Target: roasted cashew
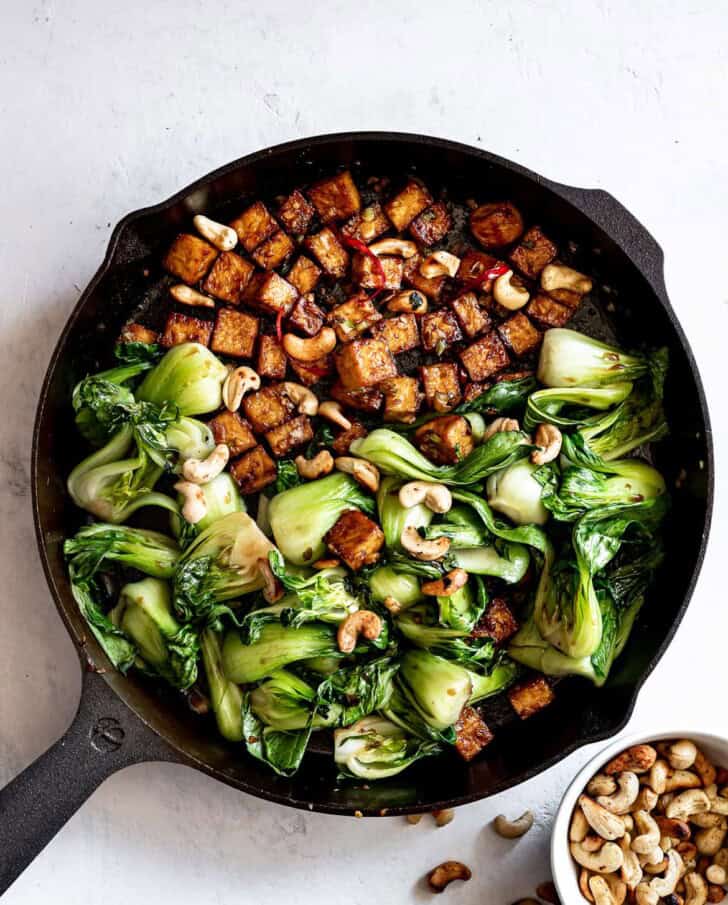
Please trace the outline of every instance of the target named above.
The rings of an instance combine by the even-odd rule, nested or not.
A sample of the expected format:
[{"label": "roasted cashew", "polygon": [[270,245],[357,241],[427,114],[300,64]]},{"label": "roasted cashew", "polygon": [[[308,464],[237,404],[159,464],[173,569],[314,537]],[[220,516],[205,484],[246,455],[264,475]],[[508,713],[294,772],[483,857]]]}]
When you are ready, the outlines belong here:
[{"label": "roasted cashew", "polygon": [[383,602],[384,607],[394,616],[398,615],[401,611],[402,607],[400,602],[396,598],[392,596],[386,596]]},{"label": "roasted cashew", "polygon": [[188,481],[179,481],[174,485],[174,489],[185,499],[181,511],[183,518],[190,524],[196,524],[204,518],[207,513],[207,508],[203,491],[199,485]]},{"label": "roasted cashew", "polygon": [[711,796],[708,792],[708,796],[711,802],[711,812],[723,816],[728,816],[728,798],[721,796]]},{"label": "roasted cashew", "polygon": [[421,586],[421,593],[432,596],[445,597],[453,595],[467,583],[468,579],[468,573],[461,568],[457,568],[443,575],[440,579],[424,582]]},{"label": "roasted cashew", "polygon": [[570,849],[572,856],[579,865],[597,873],[604,874],[611,873],[620,869],[623,863],[624,857],[621,848],[613,842],[606,842],[598,852],[590,852],[585,850],[580,843],[571,842]]},{"label": "roasted cashew", "polygon": [[710,811],[710,801],[705,792],[699,789],[690,789],[677,795],[669,804],[666,809],[666,816],[670,818],[689,820],[692,815]]},{"label": "roasted cashew", "polygon": [[486,428],[483,435],[483,443],[499,432],[514,432],[520,430],[520,425],[516,419],[503,417],[500,417],[493,420]]},{"label": "roasted cashew", "polygon": [[258,559],[258,567],[264,582],[263,592],[263,596],[267,603],[273,604],[284,595],[284,588],[279,579],[275,576],[266,557]]},{"label": "roasted cashew", "polygon": [[722,848],[714,857],[713,862],[721,867],[723,867],[728,873],[728,848]]},{"label": "roasted cashew", "polygon": [[374,493],[378,490],[379,486],[380,478],[379,470],[372,464],[366,460],[348,456],[338,457],[334,460],[336,469],[352,476],[362,486]]},{"label": "roasted cashew", "polygon": [[664,836],[681,841],[690,839],[691,831],[689,824],[683,820],[671,819],[663,816],[655,815],[655,820],[663,837]]},{"label": "roasted cashew", "polygon": [[639,774],[647,772],[653,765],[657,757],[657,752],[652,746],[645,744],[632,746],[619,754],[602,769],[605,774],[611,775],[627,771]]},{"label": "roasted cashew", "polygon": [[222,398],[226,408],[232,412],[236,412],[239,408],[246,393],[252,390],[258,390],[261,385],[260,377],[251,367],[241,366],[230,371],[223,384],[222,391]]},{"label": "roasted cashew", "polygon": [[583,274],[563,264],[548,264],[541,273],[540,283],[545,292],[561,289],[566,289],[581,295],[591,292],[592,280]]},{"label": "roasted cashew", "polygon": [[555,460],[560,454],[562,443],[562,436],[559,428],[551,424],[542,423],[536,428],[534,440],[535,445],[539,448],[531,452],[530,459],[533,464],[542,465]]},{"label": "roasted cashew", "polygon": [[623,862],[620,873],[623,880],[630,890],[634,890],[642,880],[643,876],[643,870],[636,853],[630,847],[630,840],[625,837],[618,842],[623,854]]},{"label": "roasted cashew", "polygon": [[419,271],[422,276],[429,279],[446,275],[454,278],[457,273],[461,263],[460,258],[446,251],[437,251],[426,257],[419,265]]},{"label": "roasted cashew", "polygon": [[415,558],[424,561],[435,561],[443,558],[449,550],[451,542],[449,538],[442,537],[432,540],[427,540],[422,537],[414,526],[408,526],[403,531],[400,538],[400,542],[403,548]]},{"label": "roasted cashew", "polygon": [[303,385],[292,382],[285,381],[278,385],[279,390],[296,406],[297,412],[311,416],[317,415],[319,408],[319,402],[318,398],[313,391]]},{"label": "roasted cashew", "polygon": [[693,767],[700,777],[704,787],[708,787],[715,782],[717,773],[716,769],[710,761],[706,757],[700,749],[697,749],[696,756]]},{"label": "roasted cashew", "polygon": [[611,812],[618,815],[626,814],[635,802],[640,792],[640,784],[637,775],[631,772],[624,772],[618,776],[617,780],[618,790],[610,795],[603,795],[597,798],[597,803]]},{"label": "roasted cashew", "polygon": [[651,812],[657,806],[658,796],[649,786],[642,786],[635,801],[630,809],[633,812],[640,810]]},{"label": "roasted cashew", "polygon": [[599,836],[593,833],[586,836],[580,843],[583,849],[588,852],[594,852],[599,851],[604,844],[604,840]]},{"label": "roasted cashew", "polygon": [[425,506],[433,512],[442,514],[448,512],[452,506],[452,494],[446,485],[432,482],[420,481],[413,481],[405,484],[400,488],[398,496],[400,504],[407,509],[424,502]]},{"label": "roasted cashew", "polygon": [[372,611],[366,610],[360,610],[346,617],[339,626],[337,632],[337,643],[340,651],[346,654],[352,653],[356,647],[359,634],[371,642],[378,638],[382,630],[382,623],[380,617]]},{"label": "roasted cashew", "polygon": [[655,891],[651,889],[647,882],[642,882],[636,887],[635,896],[636,905],[658,905],[660,897],[658,895]]},{"label": "roasted cashew", "polygon": [[639,855],[640,861],[645,871],[651,873],[661,873],[667,866],[667,861],[665,853],[658,844],[655,848],[648,852]]},{"label": "roasted cashew", "polygon": [[716,864],[712,864],[705,870],[705,876],[709,883],[715,884],[720,886],[724,886],[728,880],[728,874],[724,868]]},{"label": "roasted cashew", "polygon": [[658,825],[652,817],[647,811],[642,810],[634,813],[633,817],[636,827],[640,834],[633,839],[631,843],[631,848],[639,854],[647,854],[653,851],[659,844],[661,834]]},{"label": "roasted cashew", "polygon": [[596,799],[599,796],[608,796],[613,794],[617,789],[617,784],[614,778],[601,773],[598,773],[590,780],[586,787],[587,794]]},{"label": "roasted cashew", "polygon": [[431,812],[437,827],[443,827],[450,824],[454,820],[455,814],[455,809],[443,809]]},{"label": "roasted cashew", "polygon": [[625,832],[624,823],[620,818],[587,796],[580,795],[578,802],[588,822],[597,834],[606,840],[614,840],[622,837]]},{"label": "roasted cashew", "polygon": [[523,284],[518,279],[518,283],[514,282],[514,274],[513,270],[509,270],[497,277],[493,284],[493,296],[496,302],[508,310],[517,310],[525,306],[529,300],[530,294]]},{"label": "roasted cashew", "polygon": [[723,823],[710,828],[701,829],[694,835],[694,842],[699,853],[705,856],[715,856],[721,849],[725,840],[728,830],[728,824],[723,817]]},{"label": "roasted cashew", "polygon": [[182,475],[188,481],[200,485],[206,484],[219,475],[224,469],[230,459],[230,451],[227,444],[222,443],[215,446],[214,450],[203,460],[192,458],[185,460],[182,465]]},{"label": "roasted cashew", "polygon": [[386,306],[387,310],[393,313],[415,313],[419,315],[426,313],[428,309],[428,302],[426,297],[421,293],[415,290],[405,290],[395,294],[392,298],[387,301]]},{"label": "roasted cashew", "polygon": [[686,770],[691,768],[695,762],[697,755],[697,747],[691,740],[683,739],[675,742],[670,745],[667,752],[668,760],[672,768],[676,770]]},{"label": "roasted cashew", "polygon": [[339,402],[332,400],[328,400],[319,404],[318,409],[318,415],[346,430],[351,429],[352,423],[349,419],[345,417],[342,411],[342,407]]},{"label": "roasted cashew", "polygon": [[307,480],[314,480],[328,474],[333,470],[334,464],[334,460],[330,452],[324,449],[311,459],[307,459],[302,455],[297,455],[294,461],[298,472],[301,477]]},{"label": "roasted cashew", "polygon": [[705,905],[708,898],[708,890],[706,881],[698,872],[691,872],[686,874],[683,879],[686,894],[685,898],[684,905]]},{"label": "roasted cashew", "polygon": [[634,821],[631,814],[629,813],[623,815],[622,818],[627,833],[632,833],[634,826]]},{"label": "roasted cashew", "polygon": [[421,822],[423,814],[411,814],[406,817],[407,822],[411,825],[417,825]]},{"label": "roasted cashew", "polygon": [[626,898],[626,886],[622,881],[615,879],[610,883],[606,877],[597,875],[590,878],[588,882],[589,887],[594,899],[595,905],[622,905]]},{"label": "roasted cashew", "polygon": [[215,221],[203,215],[199,214],[193,217],[193,223],[199,233],[221,251],[230,251],[235,248],[238,242],[238,236],[236,232],[233,228]]},{"label": "roasted cashew", "polygon": [[647,781],[649,786],[658,796],[664,794],[666,790],[666,785],[669,774],[669,766],[665,760],[657,759],[650,769],[649,776]]},{"label": "roasted cashew", "polygon": [[171,295],[178,303],[194,307],[200,307],[215,308],[215,303],[213,299],[184,284],[178,284],[171,287],[169,291]]},{"label": "roasted cashew", "polygon": [[303,338],[291,333],[284,334],[282,344],[285,351],[291,358],[301,362],[313,362],[326,356],[335,348],[337,340],[335,331],[329,327],[322,327],[317,334],[308,338]]},{"label": "roasted cashew", "polygon": [[670,772],[667,778],[664,791],[669,792],[678,791],[686,789],[700,788],[702,785],[700,778],[694,773],[687,770],[677,769]]},{"label": "roasted cashew", "polygon": [[446,861],[434,868],[427,876],[428,883],[432,891],[436,893],[440,893],[444,891],[448,884],[455,880],[461,880],[466,881],[470,880],[472,874],[469,868],[460,862],[454,861]]},{"label": "roasted cashew", "polygon": [[588,901],[592,903],[594,902],[594,897],[589,887],[589,881],[592,877],[600,875],[593,874],[585,868],[580,868],[578,880],[578,885],[583,897]]},{"label": "roasted cashew", "polygon": [[572,842],[582,842],[586,837],[589,831],[589,825],[581,808],[577,807],[574,811],[569,831],[569,840]]},{"label": "roasted cashew", "polygon": [[389,255],[398,256],[404,258],[410,258],[417,254],[417,245],[413,242],[408,240],[395,238],[384,238],[369,245],[369,251],[378,256],[383,255]]},{"label": "roasted cashew", "polygon": [[721,825],[725,818],[719,814],[711,812],[704,812],[692,815],[689,820],[692,825],[704,829],[715,827]]},{"label": "roasted cashew", "polygon": [[496,817],[493,823],[495,831],[500,837],[511,839],[519,838],[524,835],[532,828],[534,821],[534,815],[530,810],[526,810],[518,819],[510,820],[501,814]]}]

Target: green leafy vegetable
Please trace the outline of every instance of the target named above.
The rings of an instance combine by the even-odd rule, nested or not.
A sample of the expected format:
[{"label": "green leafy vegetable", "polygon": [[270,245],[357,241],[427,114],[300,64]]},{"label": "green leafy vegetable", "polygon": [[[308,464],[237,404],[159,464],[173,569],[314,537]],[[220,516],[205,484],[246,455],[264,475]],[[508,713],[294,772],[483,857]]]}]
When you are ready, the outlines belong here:
[{"label": "green leafy vegetable", "polygon": [[[193,525],[187,522],[180,516],[175,515],[171,516],[171,523],[172,531],[180,540],[186,546],[203,531],[222,518],[232,513],[245,512],[246,508],[245,502],[239,492],[237,484],[228,472],[222,472],[206,484],[198,485],[204,499],[206,513],[200,521]],[[183,498],[179,495],[177,503],[181,506]]]},{"label": "green leafy vegetable", "polygon": [[598,387],[634,380],[648,373],[650,369],[650,361],[644,356],[627,354],[614,347],[572,330],[560,328],[545,331],[536,374],[540,382],[548,387]]},{"label": "green leafy vegetable", "polygon": [[160,345],[152,343],[132,342],[119,342],[114,349],[114,355],[117,360],[130,364],[141,364],[150,367],[162,358],[164,354],[164,350]]},{"label": "green leafy vegetable", "polygon": [[605,411],[624,401],[632,392],[633,384],[629,382],[621,382],[601,387],[561,387],[538,390],[529,397],[523,426],[529,431],[541,423],[550,423],[562,428],[578,427],[595,421],[594,411]]},{"label": "green leafy vegetable", "polygon": [[463,569],[472,575],[487,575],[499,578],[510,584],[518,583],[525,575],[528,570],[530,559],[528,552],[523,545],[505,542],[497,541],[494,545],[490,545],[473,548],[467,548],[455,549],[451,554],[451,559],[455,566]]},{"label": "green leafy vegetable", "polygon": [[243,730],[246,747],[249,754],[269,766],[278,774],[285,777],[292,776],[298,769],[305,753],[311,733],[315,711],[313,711],[309,723],[304,729],[293,731],[285,731],[266,726],[253,712],[251,704],[251,693],[245,693],[243,703]]},{"label": "green leafy vegetable", "polygon": [[403,573],[392,565],[380,566],[372,572],[369,578],[369,588],[373,600],[382,603],[389,597],[396,599],[403,610],[421,601],[424,597],[420,587],[420,582],[414,575]]},{"label": "green leafy vegetable", "polygon": [[410,649],[403,655],[398,676],[398,684],[406,700],[425,722],[437,730],[445,730],[456,722],[462,709],[472,694],[472,682],[468,671],[457,664],[422,649]]},{"label": "green leafy vegetable", "polygon": [[473,690],[468,702],[472,705],[503,691],[514,682],[520,671],[516,663],[507,656],[500,656],[496,662],[486,672],[476,671],[469,665],[469,674]]},{"label": "green leafy vegetable", "polygon": [[363,664],[341,668],[319,685],[318,693],[321,701],[335,707],[339,715],[340,725],[347,726],[372,713],[386,708],[392,695],[394,678],[399,668],[399,663],[390,657],[381,657]]},{"label": "green leafy vegetable", "polygon": [[469,402],[463,403],[456,407],[454,411],[459,414],[478,412],[493,416],[522,408],[530,394],[536,389],[537,383],[534,377],[526,377],[516,380],[504,380],[500,381]]},{"label": "green leafy vegetable", "polygon": [[542,488],[536,476],[539,466],[523,459],[490,476],[486,486],[488,502],[491,508],[502,513],[517,525],[544,525],[548,519],[549,514],[542,501]]},{"label": "green leafy vegetable", "polygon": [[211,629],[204,629],[200,636],[200,644],[211,702],[220,734],[229,741],[238,742],[243,740],[243,722],[242,718],[243,694],[239,687],[225,676],[222,664],[222,649],[220,636]]},{"label": "green leafy vegetable", "polygon": [[287,731],[307,729],[310,725],[314,728],[318,728],[336,725],[341,717],[341,707],[333,700],[328,702],[318,701],[316,689],[290,671],[279,669],[250,693],[249,701],[250,707],[256,717],[266,725],[278,730]]},{"label": "green leafy vegetable", "polygon": [[470,633],[482,615],[489,601],[488,595],[483,582],[479,576],[471,575],[464,586],[448,596],[440,596],[436,597],[439,610],[439,621],[444,626],[459,630],[466,634]]},{"label": "green leafy vegetable", "polygon": [[118,562],[158,578],[172,578],[180,553],[179,547],[172,539],[158,532],[103,523],[95,523],[84,527],[72,538],[64,542],[64,553],[77,578],[83,580],[91,578],[106,560]]},{"label": "green leafy vegetable", "polygon": [[243,684],[260,681],[280,669],[290,664],[316,657],[341,657],[336,640],[336,633],[333,627],[320,623],[310,623],[294,628],[271,622],[262,626],[256,641],[245,645],[237,631],[228,632],[223,643],[223,666],[226,677],[238,684]]},{"label": "green leafy vegetable", "polygon": [[161,360],[145,378],[137,392],[137,399],[163,406],[165,402],[174,404],[182,415],[197,415],[214,411],[222,405],[222,385],[228,374],[227,368],[209,349],[198,343],[184,343],[170,348]]},{"label": "green leafy vegetable", "polygon": [[440,747],[437,742],[409,737],[401,727],[383,717],[368,716],[347,728],[335,730],[335,762],[339,765],[342,775],[367,780],[385,779],[396,775],[419,759],[439,753]]},{"label": "green leafy vegetable", "polygon": [[70,562],[69,573],[72,593],[81,613],[94,636],[116,669],[125,674],[134,663],[137,656],[136,646],[109,617],[98,602],[101,595],[98,585],[93,579],[81,579],[76,576],[74,566]]},{"label": "green leafy vegetable", "polygon": [[434,514],[423,502],[407,509],[399,502],[399,490],[404,482],[400,478],[390,476],[382,478],[376,497],[380,525],[385,536],[385,542],[387,547],[393,550],[401,550],[400,538],[405,528],[409,527],[422,528],[430,524]]}]

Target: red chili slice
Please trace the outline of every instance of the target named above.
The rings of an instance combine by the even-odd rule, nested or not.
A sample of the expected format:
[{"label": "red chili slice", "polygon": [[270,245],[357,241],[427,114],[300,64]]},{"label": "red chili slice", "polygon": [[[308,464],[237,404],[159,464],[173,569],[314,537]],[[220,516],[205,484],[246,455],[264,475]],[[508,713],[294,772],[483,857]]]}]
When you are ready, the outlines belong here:
[{"label": "red chili slice", "polygon": [[282,345],[283,334],[282,327],[282,323],[285,312],[284,309],[279,309],[276,318],[276,332],[277,338],[279,345]]},{"label": "red chili slice", "polygon": [[365,243],[357,239],[346,236],[341,236],[342,240],[344,244],[361,254],[365,255],[371,259],[378,277],[380,284],[370,298],[374,298],[385,289],[386,281],[386,274],[382,264],[377,255],[369,249]]},{"label": "red chili slice", "polygon": [[480,282],[484,282],[495,279],[507,273],[510,269],[507,264],[499,263],[487,270],[478,278]]}]

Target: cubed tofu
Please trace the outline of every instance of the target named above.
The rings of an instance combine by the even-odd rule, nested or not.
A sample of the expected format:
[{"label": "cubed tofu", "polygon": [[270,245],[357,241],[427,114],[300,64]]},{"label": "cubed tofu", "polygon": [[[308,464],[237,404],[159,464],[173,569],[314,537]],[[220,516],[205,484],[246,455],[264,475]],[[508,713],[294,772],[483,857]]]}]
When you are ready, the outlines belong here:
[{"label": "cubed tofu", "polygon": [[361,241],[367,244],[373,241],[391,229],[391,225],[380,204],[377,202],[365,208],[357,214],[353,215],[341,228],[342,235]]},{"label": "cubed tofu", "polygon": [[229,447],[231,459],[255,447],[257,442],[249,423],[236,412],[223,411],[208,423],[217,444],[225,444]]},{"label": "cubed tofu", "polygon": [[277,337],[268,335],[260,335],[259,342],[256,369],[259,376],[276,380],[284,380],[287,368],[287,357],[284,350],[278,342]]},{"label": "cubed tofu", "polygon": [[160,339],[161,346],[169,347],[190,342],[197,342],[208,347],[213,329],[213,323],[193,317],[173,312],[168,316],[163,334]]},{"label": "cubed tofu", "polygon": [[120,343],[132,343],[155,344],[159,342],[159,333],[137,323],[130,323],[125,325],[122,329],[119,339]]},{"label": "cubed tofu", "polygon": [[434,351],[441,356],[448,346],[462,339],[462,334],[456,318],[449,309],[439,309],[424,314],[421,319],[421,331],[423,350],[428,351]]},{"label": "cubed tofu", "polygon": [[289,283],[294,286],[302,296],[314,289],[320,278],[321,274],[321,270],[315,263],[305,256],[300,255],[293,264],[286,277]]},{"label": "cubed tofu", "polygon": [[334,371],[333,358],[329,355],[311,362],[306,363],[290,358],[289,362],[299,381],[306,386],[312,386],[331,375]]},{"label": "cubed tofu", "polygon": [[491,202],[481,205],[471,212],[470,219],[470,228],[477,241],[486,249],[503,247],[512,243],[519,239],[524,230],[524,223],[520,212],[511,201]]},{"label": "cubed tofu", "polygon": [[382,315],[368,296],[363,293],[352,297],[342,304],[336,306],[328,313],[327,320],[329,325],[333,327],[340,341],[347,342],[354,339],[382,319]]},{"label": "cubed tofu", "polygon": [[363,438],[369,433],[362,423],[355,420],[348,429],[342,431],[335,439],[332,444],[332,449],[337,456],[344,456],[348,454],[351,444],[357,439]]},{"label": "cubed tofu", "polygon": [[295,412],[295,405],[287,395],[281,390],[280,385],[271,385],[251,394],[246,395],[243,399],[243,409],[248,420],[256,433],[264,433],[292,418]]},{"label": "cubed tofu", "polygon": [[454,363],[437,363],[420,367],[426,402],[434,411],[441,413],[450,412],[461,400],[461,393],[458,375],[458,366]]},{"label": "cubed tofu", "polygon": [[349,255],[331,228],[325,227],[321,231],[306,238],[305,245],[316,258],[325,272],[330,276],[341,279],[346,275],[349,263]]},{"label": "cubed tofu", "polygon": [[404,261],[403,270],[403,279],[406,284],[417,290],[430,299],[435,301],[439,299],[445,283],[446,277],[445,275],[427,278],[418,271],[423,259],[419,253]]},{"label": "cubed tofu", "polygon": [[253,264],[240,256],[232,252],[222,252],[215,262],[203,285],[204,290],[219,299],[238,305],[241,301],[255,269]]},{"label": "cubed tofu", "polygon": [[358,212],[361,206],[361,200],[359,192],[349,171],[345,171],[334,176],[320,181],[311,186],[306,192],[313,203],[322,222],[326,223],[336,220],[343,220]]},{"label": "cubed tofu", "polygon": [[236,232],[240,242],[248,253],[252,251],[279,229],[278,224],[266,207],[260,200],[249,207],[238,217],[229,224]]},{"label": "cubed tofu", "polygon": [[310,419],[305,415],[301,415],[266,432],[265,437],[273,455],[277,458],[283,458],[296,449],[309,442],[313,439],[313,431]]},{"label": "cubed tofu", "polygon": [[413,220],[409,228],[410,234],[424,246],[432,246],[442,241],[451,227],[452,221],[447,205],[443,202],[437,202],[426,209]]},{"label": "cubed tofu", "polygon": [[471,290],[458,296],[450,302],[462,331],[470,339],[491,328],[492,322],[486,311],[481,307],[477,295]]},{"label": "cubed tofu", "polygon": [[227,308],[222,308],[218,310],[210,347],[216,353],[241,358],[252,358],[260,324],[259,319],[249,314]]},{"label": "cubed tofu", "polygon": [[467,420],[459,415],[446,415],[427,422],[416,430],[414,436],[414,442],[423,454],[437,464],[448,465],[456,464],[472,452],[474,445],[470,426]]},{"label": "cubed tofu", "polygon": [[297,300],[288,319],[288,326],[309,336],[313,336],[319,332],[323,326],[326,316],[324,312],[316,303],[312,293],[308,293]]},{"label": "cubed tofu", "polygon": [[510,255],[509,260],[520,272],[531,279],[536,279],[546,265],[550,263],[557,257],[557,247],[541,230],[540,226],[533,226],[526,231],[519,244]]},{"label": "cubed tofu", "polygon": [[412,377],[401,376],[388,379],[380,383],[379,387],[384,394],[384,421],[393,422],[412,423],[416,417],[416,413],[420,406],[423,398],[417,379]]},{"label": "cubed tofu", "polygon": [[346,390],[340,382],[336,381],[331,387],[330,394],[333,399],[350,408],[370,414],[377,413],[381,408],[383,401],[383,392],[373,387]]},{"label": "cubed tofu", "polygon": [[371,255],[355,254],[352,263],[352,281],[363,288],[395,290],[401,288],[404,266],[403,258],[399,257],[382,255],[377,258],[384,273],[384,281],[383,285],[381,273]]},{"label": "cubed tofu", "polygon": [[432,203],[432,197],[425,187],[412,180],[405,187],[401,192],[384,204],[384,210],[398,232],[402,232],[408,228],[414,219]]},{"label": "cubed tofu", "polygon": [[507,366],[510,361],[507,351],[497,332],[493,330],[473,343],[464,350],[459,353],[459,357],[471,380],[476,382],[486,380]]},{"label": "cubed tofu", "polygon": [[334,525],[324,537],[325,542],[332,553],[343,561],[350,570],[356,571],[377,561],[384,542],[384,534],[376,523],[358,510],[352,509],[343,513]]},{"label": "cubed tofu", "polygon": [[505,343],[516,357],[524,355],[538,347],[542,339],[542,333],[534,326],[526,315],[519,311],[498,326],[498,332]]},{"label": "cubed tofu", "polygon": [[552,289],[547,294],[556,301],[574,310],[580,306],[583,295],[568,289],[563,288],[559,289]]},{"label": "cubed tofu", "polygon": [[386,379],[397,376],[397,367],[388,346],[382,339],[358,339],[344,344],[335,356],[335,361],[340,381],[345,390],[373,386]]},{"label": "cubed tofu", "polygon": [[294,235],[302,235],[306,233],[314,216],[315,209],[305,197],[302,192],[296,189],[281,203],[278,212],[278,219],[289,232]]},{"label": "cubed tofu", "polygon": [[574,313],[572,309],[556,301],[544,293],[539,293],[529,302],[526,311],[530,317],[544,327],[562,327],[570,320]]},{"label": "cubed tofu", "polygon": [[555,697],[553,691],[545,678],[541,676],[537,676],[514,686],[508,691],[508,698],[516,714],[522,719],[527,719],[546,707],[554,701]]},{"label": "cubed tofu", "polygon": [[257,493],[277,479],[277,466],[262,446],[257,446],[251,450],[233,461],[228,469],[239,487],[241,494],[245,495]]},{"label": "cubed tofu", "polygon": [[484,292],[490,292],[494,278],[486,278],[486,274],[499,263],[498,259],[484,252],[473,250],[469,250],[462,258],[456,277],[457,281],[463,284],[467,288],[478,288]]},{"label": "cubed tofu", "polygon": [[461,712],[455,726],[456,738],[455,747],[458,753],[465,761],[469,762],[493,740],[493,734],[474,708],[466,706]]},{"label": "cubed tofu", "polygon": [[206,274],[218,255],[217,249],[207,242],[196,236],[188,234],[180,234],[173,242],[162,262],[164,269],[188,284],[198,283]]},{"label": "cubed tofu", "polygon": [[254,249],[250,256],[263,270],[272,270],[282,265],[287,258],[292,254],[295,248],[294,244],[286,232],[279,230]]},{"label": "cubed tofu", "polygon": [[275,316],[281,311],[289,314],[298,296],[296,288],[278,274],[274,272],[265,272],[263,273],[256,273],[250,281],[244,295],[244,300],[249,304]]},{"label": "cubed tofu", "polygon": [[497,645],[505,642],[517,632],[519,625],[507,603],[501,598],[496,597],[492,599],[486,611],[472,631],[471,636],[475,638],[490,637]]},{"label": "cubed tofu", "polygon": [[380,321],[372,327],[372,336],[385,341],[393,355],[414,349],[419,345],[420,341],[418,325],[416,316],[411,313],[404,313]]},{"label": "cubed tofu", "polygon": [[468,382],[465,387],[463,393],[463,401],[468,402],[472,401],[482,395],[492,385],[490,382],[486,383],[480,383]]}]

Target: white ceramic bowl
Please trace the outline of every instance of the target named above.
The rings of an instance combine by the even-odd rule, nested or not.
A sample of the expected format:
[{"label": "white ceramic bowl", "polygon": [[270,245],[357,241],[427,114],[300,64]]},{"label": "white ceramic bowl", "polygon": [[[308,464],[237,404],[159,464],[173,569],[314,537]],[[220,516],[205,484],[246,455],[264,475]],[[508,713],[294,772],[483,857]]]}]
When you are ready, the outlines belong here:
[{"label": "white ceramic bowl", "polygon": [[685,738],[692,739],[716,766],[728,767],[728,738],[694,731],[682,727],[649,734],[631,734],[617,739],[590,760],[576,776],[564,795],[556,815],[551,840],[551,863],[552,877],[563,905],[582,905],[585,901],[578,887],[578,866],[571,857],[568,844],[568,835],[571,818],[578,798],[591,778],[610,760],[620,752],[633,745],[670,739]]}]

